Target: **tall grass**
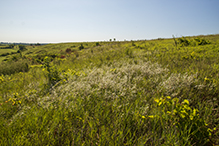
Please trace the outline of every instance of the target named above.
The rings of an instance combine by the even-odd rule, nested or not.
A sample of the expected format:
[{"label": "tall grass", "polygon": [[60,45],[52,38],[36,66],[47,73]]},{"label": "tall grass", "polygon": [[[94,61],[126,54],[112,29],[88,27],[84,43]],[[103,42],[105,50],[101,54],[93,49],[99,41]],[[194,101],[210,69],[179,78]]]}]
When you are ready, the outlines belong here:
[{"label": "tall grass", "polygon": [[27,72],[29,70],[29,66],[27,61],[19,61],[15,62],[9,62],[0,64],[0,75],[8,75],[20,72]]},{"label": "tall grass", "polygon": [[[46,62],[46,58],[43,65],[35,65],[30,68],[29,72],[10,75],[1,76],[0,81],[1,94],[0,103],[0,129],[1,145],[213,145],[219,144],[218,137],[219,108],[218,105],[219,97],[218,80],[218,47],[217,36],[208,36],[210,44],[195,46],[182,46],[175,49],[173,40],[155,40],[149,41],[100,43],[100,45],[90,44],[82,44],[86,48],[79,51],[78,57],[74,53],[66,55],[65,59],[55,59],[51,62]],[[18,86],[13,86],[13,82],[16,78]],[[49,88],[44,87],[49,84]]]}]

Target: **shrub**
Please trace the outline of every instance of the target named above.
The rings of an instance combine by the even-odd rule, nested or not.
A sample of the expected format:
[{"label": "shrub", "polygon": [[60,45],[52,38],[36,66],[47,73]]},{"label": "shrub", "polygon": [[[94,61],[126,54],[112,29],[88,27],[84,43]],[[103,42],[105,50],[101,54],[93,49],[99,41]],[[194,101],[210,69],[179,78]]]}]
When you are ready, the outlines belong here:
[{"label": "shrub", "polygon": [[53,58],[53,59],[58,56],[55,54],[50,54],[49,56]]},{"label": "shrub", "polygon": [[26,46],[24,45],[19,45],[19,50],[22,51],[26,50]]},{"label": "shrub", "polygon": [[203,45],[210,44],[210,41],[202,38],[203,39],[197,38],[193,39],[199,44],[197,45]]},{"label": "shrub", "polygon": [[96,46],[100,46],[100,43],[98,42],[96,42]]},{"label": "shrub", "polygon": [[9,47],[10,48],[14,48],[15,45],[14,44],[10,44]]},{"label": "shrub", "polygon": [[82,43],[79,47],[79,51],[80,50],[84,49],[84,47]]},{"label": "shrub", "polygon": [[13,74],[19,72],[25,72],[29,71],[29,66],[27,62],[25,61],[19,61],[15,62],[8,62],[0,64],[0,74],[7,75]]},{"label": "shrub", "polygon": [[72,52],[70,48],[67,48],[65,51],[65,52],[70,54]]},{"label": "shrub", "polygon": [[50,64],[51,58],[50,59],[47,55],[44,59],[44,70],[42,71],[46,71],[46,76],[48,79],[48,85],[47,83],[48,88],[50,88],[54,86],[57,82],[61,80],[61,78],[57,69],[55,66],[51,66]]},{"label": "shrub", "polygon": [[9,53],[4,53],[0,55],[1,56],[6,56],[11,54]]},{"label": "shrub", "polygon": [[182,47],[183,46],[189,46],[190,43],[189,40],[184,37],[180,38],[178,38],[178,40]]}]

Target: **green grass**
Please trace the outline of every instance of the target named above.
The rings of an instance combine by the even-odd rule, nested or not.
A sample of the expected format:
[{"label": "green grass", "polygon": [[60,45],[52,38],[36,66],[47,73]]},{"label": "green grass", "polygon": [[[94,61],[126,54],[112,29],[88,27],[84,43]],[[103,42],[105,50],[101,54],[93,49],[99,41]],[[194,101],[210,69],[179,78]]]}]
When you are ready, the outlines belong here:
[{"label": "green grass", "polygon": [[[179,39],[176,47],[173,39],[162,39],[146,41],[120,42],[101,42],[97,47],[95,42],[83,43],[71,43],[52,44],[41,46],[28,46],[26,51],[16,58],[10,55],[12,61],[4,62],[5,66],[1,67],[2,72],[10,69],[9,65],[19,67],[11,74],[0,75],[0,144],[3,145],[181,145],[219,145],[219,109],[218,105],[219,101],[219,76],[218,71],[219,57],[219,35],[209,35],[207,36],[199,36],[200,38],[210,42],[210,43],[198,45],[195,41],[196,36],[192,37],[185,37],[187,44],[179,43]],[[25,72],[18,70],[24,67],[18,66],[19,62],[27,62],[29,70]],[[83,44],[84,49],[79,50],[80,44]],[[66,52],[66,48],[70,48],[73,52]]]},{"label": "green grass", "polygon": [[2,61],[6,59],[5,55],[3,58],[1,55],[0,60],[0,62],[4,62]]},{"label": "green grass", "polygon": [[0,55],[6,53],[17,52],[18,49],[0,49]]}]

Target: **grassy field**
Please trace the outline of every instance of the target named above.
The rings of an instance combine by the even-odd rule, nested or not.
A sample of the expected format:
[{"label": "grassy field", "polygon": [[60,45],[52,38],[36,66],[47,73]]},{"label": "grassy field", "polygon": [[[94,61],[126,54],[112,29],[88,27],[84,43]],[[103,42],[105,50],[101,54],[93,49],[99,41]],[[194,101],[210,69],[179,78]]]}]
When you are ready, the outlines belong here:
[{"label": "grassy field", "polygon": [[7,56],[9,61],[3,61],[0,66],[0,145],[122,145],[199,145],[205,145],[210,146],[219,145],[219,57],[219,35],[209,35],[205,36],[184,37],[173,39],[163,39],[120,42],[92,42],[51,44],[39,46],[26,46],[27,50]]},{"label": "grassy field", "polygon": [[0,55],[6,53],[17,52],[18,49],[0,49]]}]

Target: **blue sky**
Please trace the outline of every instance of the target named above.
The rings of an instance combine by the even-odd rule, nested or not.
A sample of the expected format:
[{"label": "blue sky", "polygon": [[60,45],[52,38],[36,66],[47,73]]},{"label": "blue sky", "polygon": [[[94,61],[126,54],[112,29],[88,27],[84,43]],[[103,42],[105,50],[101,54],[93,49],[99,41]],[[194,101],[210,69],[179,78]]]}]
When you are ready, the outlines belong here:
[{"label": "blue sky", "polygon": [[38,43],[72,42],[93,41],[106,41],[115,38],[122,41],[125,40],[152,39],[159,38],[169,38],[173,35],[180,37],[181,36],[187,36],[213,34],[219,34],[219,0],[36,0],[0,0],[0,42],[21,42]]}]

